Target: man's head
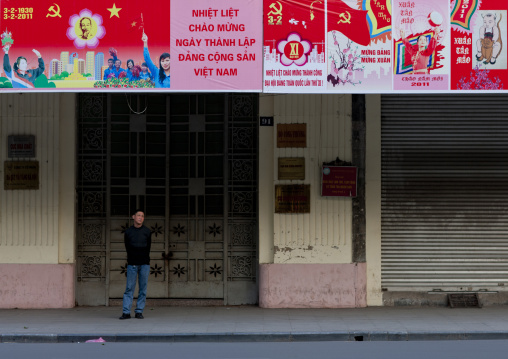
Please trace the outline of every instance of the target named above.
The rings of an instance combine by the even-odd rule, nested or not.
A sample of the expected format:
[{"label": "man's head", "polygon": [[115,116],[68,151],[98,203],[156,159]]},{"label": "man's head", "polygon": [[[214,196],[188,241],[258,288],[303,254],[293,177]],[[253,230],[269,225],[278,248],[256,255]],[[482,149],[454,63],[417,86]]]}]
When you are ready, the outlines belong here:
[{"label": "man's head", "polygon": [[121,65],[121,60],[117,59],[115,62],[115,66],[117,70],[120,69]]},{"label": "man's head", "polygon": [[114,65],[114,61],[111,57],[109,60],[108,58],[108,66],[111,70],[112,69]]},{"label": "man's head", "polygon": [[87,17],[83,17],[80,21],[80,27],[83,34],[81,35],[85,38],[87,38],[90,34],[90,32],[92,28],[92,21],[91,19]]},{"label": "man's head", "polygon": [[133,213],[132,217],[134,221],[134,226],[138,228],[142,226],[144,221],[144,211],[140,209],[137,209],[133,211]]},{"label": "man's head", "polygon": [[146,62],[143,62],[141,65],[142,72],[146,73],[148,71],[148,67]]}]

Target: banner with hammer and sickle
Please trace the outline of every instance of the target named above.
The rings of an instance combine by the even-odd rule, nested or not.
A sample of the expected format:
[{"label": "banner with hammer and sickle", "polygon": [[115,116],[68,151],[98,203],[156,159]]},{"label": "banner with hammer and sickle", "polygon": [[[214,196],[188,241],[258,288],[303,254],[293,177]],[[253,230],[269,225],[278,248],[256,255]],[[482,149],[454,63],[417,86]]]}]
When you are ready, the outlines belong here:
[{"label": "banner with hammer and sickle", "polygon": [[355,9],[350,7],[343,0],[328,0],[327,5],[328,10],[327,15],[328,31],[332,31],[335,30],[340,32],[357,44],[367,46],[371,41],[369,26],[367,20],[367,11]]}]

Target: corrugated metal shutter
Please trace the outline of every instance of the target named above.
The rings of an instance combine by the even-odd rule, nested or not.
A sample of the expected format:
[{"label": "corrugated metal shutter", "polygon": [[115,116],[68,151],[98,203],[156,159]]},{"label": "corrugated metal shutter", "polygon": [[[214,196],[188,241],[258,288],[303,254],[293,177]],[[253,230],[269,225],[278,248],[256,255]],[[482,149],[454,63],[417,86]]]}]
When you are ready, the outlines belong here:
[{"label": "corrugated metal shutter", "polygon": [[455,290],[503,289],[508,279],[508,96],[493,94],[481,95],[382,95],[382,288],[389,290],[430,290],[434,289]]}]

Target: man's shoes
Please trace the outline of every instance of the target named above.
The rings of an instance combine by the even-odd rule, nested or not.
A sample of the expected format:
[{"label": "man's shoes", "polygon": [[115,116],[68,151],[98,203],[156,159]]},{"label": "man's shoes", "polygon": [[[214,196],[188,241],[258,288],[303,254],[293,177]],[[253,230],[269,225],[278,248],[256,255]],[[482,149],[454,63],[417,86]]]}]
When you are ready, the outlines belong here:
[{"label": "man's shoes", "polygon": [[122,313],[122,316],[118,318],[121,320],[128,319],[132,318],[131,317],[131,315],[126,313]]},{"label": "man's shoes", "polygon": [[[144,319],[144,315],[143,317],[142,313],[136,313],[135,316],[135,318],[140,319]],[[129,316],[130,318],[130,315]]]}]

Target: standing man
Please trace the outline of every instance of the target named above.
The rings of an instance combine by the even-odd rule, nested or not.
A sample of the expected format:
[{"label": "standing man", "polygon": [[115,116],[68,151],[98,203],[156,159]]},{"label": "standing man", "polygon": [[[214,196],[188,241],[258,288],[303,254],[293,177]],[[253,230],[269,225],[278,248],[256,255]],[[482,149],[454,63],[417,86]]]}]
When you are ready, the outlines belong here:
[{"label": "standing man", "polygon": [[134,224],[125,231],[124,237],[124,241],[127,253],[127,278],[126,289],[123,298],[123,315],[118,319],[131,319],[130,313],[133,300],[133,296],[136,285],[136,279],[138,278],[139,289],[137,302],[135,312],[135,318],[144,319],[142,313],[145,306],[148,277],[150,270],[150,264],[151,232],[147,227],[143,225],[144,219],[144,213],[141,209],[136,209],[133,215]]},{"label": "standing man", "polygon": [[114,60],[115,59],[111,58],[109,59],[108,60],[108,69],[105,70],[103,80],[107,81],[111,73],[114,77]]},{"label": "standing man", "polygon": [[115,62],[117,59],[117,53],[116,49],[110,47],[109,52],[112,57],[113,58],[108,59],[108,69],[105,70],[103,80],[107,81],[111,73],[114,78],[115,73],[114,72],[114,66]]}]

